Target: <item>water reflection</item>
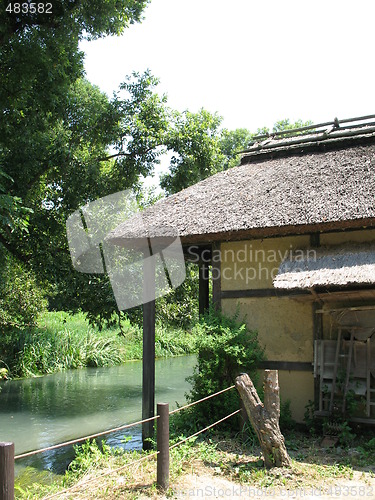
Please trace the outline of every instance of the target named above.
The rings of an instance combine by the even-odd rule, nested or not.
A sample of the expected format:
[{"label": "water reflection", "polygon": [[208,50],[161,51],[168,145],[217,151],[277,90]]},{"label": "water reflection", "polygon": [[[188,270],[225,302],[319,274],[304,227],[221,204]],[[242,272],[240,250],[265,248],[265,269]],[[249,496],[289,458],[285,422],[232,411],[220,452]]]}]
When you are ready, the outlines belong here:
[{"label": "water reflection", "polygon": [[[141,396],[142,362],[129,362],[121,366],[106,368],[91,368],[69,371],[37,378],[2,383],[0,395],[0,441],[14,441],[16,454],[47,446],[104,430],[141,419]],[[156,360],[156,401],[169,401],[172,408],[176,407],[176,402],[182,404],[185,400],[184,395],[189,386],[185,378],[191,374],[195,363],[194,355],[174,358]],[[22,464],[61,473],[72,459],[72,448],[53,450],[19,462]],[[121,445],[130,448],[139,448],[141,444],[141,428],[128,429],[108,436],[106,441],[113,446]],[[124,435],[132,435],[132,440],[124,445],[121,441]]]}]

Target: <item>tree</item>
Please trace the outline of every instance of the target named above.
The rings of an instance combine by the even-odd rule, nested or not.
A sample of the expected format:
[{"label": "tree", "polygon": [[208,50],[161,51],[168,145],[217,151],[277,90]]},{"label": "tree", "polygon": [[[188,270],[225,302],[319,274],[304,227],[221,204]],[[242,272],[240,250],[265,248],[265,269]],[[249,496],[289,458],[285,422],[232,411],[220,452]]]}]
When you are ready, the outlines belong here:
[{"label": "tree", "polygon": [[122,85],[122,94],[110,100],[84,78],[82,54],[78,49],[78,41],[84,37],[95,38],[110,34],[118,34],[131,23],[139,21],[148,0],[109,0],[103,1],[63,0],[58,3],[52,2],[52,14],[26,12],[18,12],[14,5],[11,13],[3,9],[0,13],[0,76],[2,84],[0,88],[0,107],[2,116],[0,130],[0,243],[6,251],[23,264],[23,270],[33,276],[46,288],[52,302],[59,306],[77,308],[81,306],[82,292],[92,278],[101,292],[95,290],[89,295],[103,299],[105,304],[112,300],[112,312],[115,305],[106,278],[73,274],[65,233],[65,221],[70,213],[89,201],[118,190],[139,184],[140,176],[149,174],[160,153],[154,146],[160,142],[159,131],[165,126],[164,99],[157,96],[153,90],[157,82],[147,71],[144,75],[133,75]]},{"label": "tree", "polygon": [[245,129],[238,129],[231,131],[221,128],[222,119],[217,113],[213,114],[202,108],[198,113],[192,113],[188,111],[173,114],[171,128],[166,143],[167,148],[173,152],[169,172],[161,177],[161,187],[169,194],[173,194],[214,174],[238,164],[238,151],[248,146],[251,139],[251,133]]},{"label": "tree", "polygon": [[[168,148],[174,152],[171,160],[169,172],[161,177],[161,187],[169,194],[173,194],[198,182],[216,173],[238,165],[240,161],[239,152],[249,147],[255,136],[263,134],[272,134],[267,127],[259,128],[256,133],[252,133],[248,130],[243,128],[230,131],[221,127],[222,117],[202,109],[197,113],[184,112],[175,114],[171,131],[166,144]],[[287,119],[276,122],[273,128],[273,132],[277,132],[312,124],[312,123],[299,121],[292,123]]]},{"label": "tree", "polygon": [[167,149],[174,152],[170,174],[163,179],[163,185],[169,193],[177,191],[212,174],[236,164],[236,149],[247,146],[249,134],[246,130],[230,132],[221,130],[221,118],[204,110],[197,113],[178,113],[168,109],[165,96],[159,96],[156,91],[158,80],[148,71],[128,77],[112,100],[84,78],[82,53],[78,49],[78,40],[122,33],[129,24],[140,21],[148,0],[63,0],[52,3],[52,14],[31,11],[31,3],[25,1],[18,10],[12,2],[11,12],[4,9],[0,12],[0,109],[2,118],[0,126],[0,246],[24,265],[18,270],[27,272],[46,291],[52,307],[75,310],[82,308],[99,321],[111,319],[116,306],[108,279],[101,275],[86,275],[73,271],[68,250],[65,228],[67,217],[81,206],[100,197],[131,187],[140,191],[142,177],[151,174],[162,152]]},{"label": "tree", "polygon": [[265,464],[267,468],[275,467],[291,467],[291,461],[285,446],[285,441],[279,427],[280,409],[278,374],[277,370],[265,370],[264,381],[264,404],[260,399],[251,379],[246,373],[238,376],[235,381],[235,385],[238,390],[253,428],[257,434],[263,455]]},{"label": "tree", "polygon": [[[164,97],[159,97],[154,91],[157,81],[147,72],[142,75],[132,75],[122,86],[122,92],[110,101],[106,96],[84,79],[77,80],[68,91],[67,106],[58,124],[45,131],[45,149],[40,149],[40,142],[27,142],[24,146],[29,148],[26,171],[14,172],[17,191],[21,192],[25,203],[32,211],[29,217],[29,233],[26,237],[18,231],[3,236],[8,249],[16,256],[21,253],[20,257],[31,266],[34,271],[47,287],[53,307],[76,309],[82,308],[101,319],[109,319],[117,308],[107,277],[95,275],[82,275],[73,271],[67,244],[65,226],[67,217],[74,211],[88,202],[114,192],[129,188],[140,189],[140,176],[147,176],[152,170],[161,152],[157,147],[162,143],[167,125],[167,118]],[[112,143],[112,150],[107,149]]]},{"label": "tree", "polygon": [[182,113],[175,112],[172,118],[172,122],[171,127],[167,141],[167,147],[174,153],[171,159],[170,166],[170,172],[164,175],[161,179],[161,186],[169,194],[177,192],[217,172],[223,160],[218,141],[220,126],[223,119],[216,114],[212,114],[202,108],[198,113],[193,113],[186,111]]},{"label": "tree", "polygon": [[[109,34],[118,34],[131,23],[139,21],[148,0],[109,0],[103,1],[73,0],[63,0],[59,2],[53,2],[51,15],[37,10],[32,14],[31,8],[24,9],[27,3],[23,3],[19,10],[11,3],[11,13],[5,9],[0,10],[0,76],[2,84],[0,88],[0,107],[2,118],[0,122],[0,167],[4,173],[2,205],[7,204],[12,200],[13,208],[20,207],[21,200],[27,205],[40,187],[40,180],[45,177],[44,187],[55,172],[58,164],[60,169],[77,160],[69,149],[73,143],[77,145],[87,131],[82,128],[83,115],[80,122],[81,130],[76,130],[74,120],[83,105],[72,111],[79,98],[92,93],[95,100],[100,101],[101,139],[97,149],[103,148],[111,141],[113,129],[118,118],[114,107],[104,103],[104,96],[99,97],[99,92],[86,82],[82,83],[83,69],[82,53],[78,49],[78,41],[84,37],[95,38]],[[0,242],[15,254],[17,249],[9,240],[3,226],[0,235]],[[93,127],[94,119],[90,123],[88,152],[98,138],[97,127]],[[86,112],[85,119],[91,118]],[[96,112],[95,119],[100,118]]]}]

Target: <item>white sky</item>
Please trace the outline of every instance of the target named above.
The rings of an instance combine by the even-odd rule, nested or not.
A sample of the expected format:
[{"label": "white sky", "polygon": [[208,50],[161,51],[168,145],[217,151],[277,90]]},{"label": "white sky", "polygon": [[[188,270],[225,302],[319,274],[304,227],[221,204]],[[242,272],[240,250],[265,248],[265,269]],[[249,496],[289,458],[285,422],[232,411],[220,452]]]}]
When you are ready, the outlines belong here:
[{"label": "white sky", "polygon": [[130,26],[121,37],[111,37],[81,44],[81,49],[86,52],[85,66],[88,79],[111,96],[128,73],[148,69],[161,80],[159,92],[168,94],[168,104],[175,109],[197,111],[203,107],[224,117],[224,127],[231,129],[243,127],[253,131],[262,126],[271,126],[277,121],[285,118],[318,121],[330,121],[336,116],[340,119],[375,113],[374,93],[375,89],[374,38],[375,0],[277,0],[151,0],[142,23]]}]

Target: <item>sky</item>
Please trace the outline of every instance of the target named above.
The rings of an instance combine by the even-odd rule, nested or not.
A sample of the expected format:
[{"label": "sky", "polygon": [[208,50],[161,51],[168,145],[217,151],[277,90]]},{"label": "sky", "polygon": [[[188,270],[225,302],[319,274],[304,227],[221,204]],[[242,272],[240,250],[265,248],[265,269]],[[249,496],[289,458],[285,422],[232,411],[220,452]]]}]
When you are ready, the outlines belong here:
[{"label": "sky", "polygon": [[276,121],[287,118],[291,120],[311,120],[316,123],[371,114],[375,113],[374,94],[375,90],[374,37],[375,2],[371,0],[282,0],[151,0],[141,24],[132,25],[119,37],[108,37],[94,41],[81,43],[81,48],[85,53],[85,66],[87,78],[111,96],[125,77],[133,71],[142,72],[148,68],[160,79],[159,92],[168,94],[168,105],[180,111],[187,109],[196,113],[202,107],[223,117],[223,126],[229,129],[246,128],[253,132],[259,127],[267,126],[271,128]]}]

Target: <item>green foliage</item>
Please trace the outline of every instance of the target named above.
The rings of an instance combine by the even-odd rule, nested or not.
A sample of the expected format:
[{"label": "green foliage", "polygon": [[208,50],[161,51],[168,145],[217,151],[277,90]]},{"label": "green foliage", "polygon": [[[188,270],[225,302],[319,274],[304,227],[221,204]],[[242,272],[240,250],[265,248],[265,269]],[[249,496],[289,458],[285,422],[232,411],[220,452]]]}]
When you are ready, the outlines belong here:
[{"label": "green foliage", "polygon": [[310,400],[309,400],[306,406],[305,405],[304,419],[303,419],[307,429],[308,429],[309,433],[314,436],[320,432],[321,432],[321,423],[315,416],[315,405],[314,401]]},{"label": "green foliage", "polygon": [[[240,373],[247,372],[253,381],[257,380],[257,368],[264,355],[263,351],[260,346],[255,332],[250,332],[244,323],[239,323],[236,317],[230,318],[212,310],[193,328],[193,332],[197,337],[198,362],[190,379],[193,387],[187,397],[188,401],[192,402],[224,389],[233,384],[235,379]],[[188,419],[199,427],[210,424],[238,409],[240,401],[236,390],[230,390],[216,397],[192,407]],[[233,427],[238,431],[238,422],[234,419],[230,419],[224,427]]]},{"label": "green foliage", "polygon": [[[64,329],[63,331],[49,332],[34,330],[35,331],[13,332],[12,338],[6,337],[5,346],[8,362],[13,377],[27,377],[51,373],[58,371],[89,366],[95,367],[119,364],[124,360],[119,349],[119,343],[114,335],[98,336],[88,329],[85,335]],[[19,351],[14,352],[15,348]]]},{"label": "green foliage", "polygon": [[365,450],[375,453],[375,437],[371,439],[366,443],[364,445]]},{"label": "green foliage", "polygon": [[[125,98],[108,99],[104,93],[84,79],[83,57],[77,46],[80,39],[121,33],[126,26],[141,19],[147,0],[76,1],[52,2],[52,14],[8,13],[3,9],[0,13],[0,77],[2,84],[0,90],[0,108],[3,119],[0,123],[0,245],[21,262],[26,263],[39,280],[44,282],[51,302],[55,306],[75,310],[86,306],[94,318],[99,313],[100,322],[112,315],[115,305],[106,280],[100,280],[84,304],[80,304],[80,292],[89,284],[90,276],[74,276],[70,261],[65,232],[65,222],[70,213],[89,201],[108,194],[137,184],[140,174],[147,175],[157,155],[140,149],[153,141],[151,130],[158,126],[158,98],[150,91],[147,95],[147,88],[152,88],[152,79],[148,73],[127,84]],[[149,132],[142,144],[137,139],[132,147],[126,139],[130,132],[139,138],[147,128]],[[104,310],[98,309],[96,313],[89,307],[95,297],[101,297]],[[107,154],[110,144],[114,147],[116,154]],[[144,112],[138,112],[141,100]]]},{"label": "green foliage", "polygon": [[[67,217],[75,210],[89,201],[119,190],[138,186],[141,175],[148,176],[161,153],[157,148],[166,127],[164,101],[154,93],[156,81],[148,72],[142,75],[135,75],[123,85],[124,96],[118,96],[111,101],[95,87],[83,79],[76,80],[67,91],[65,107],[54,124],[46,123],[46,134],[32,130],[20,131],[9,140],[7,152],[3,158],[3,163],[14,179],[6,188],[11,195],[20,194],[32,211],[28,220],[29,235],[17,230],[0,233],[0,240],[13,255],[29,264],[40,279],[46,283],[51,308],[75,311],[82,309],[89,313],[92,322],[101,325],[106,321],[110,322],[117,308],[107,276],[81,274],[72,269],[67,243],[65,226]],[[12,157],[22,150],[27,156],[26,160]],[[116,152],[110,155],[106,149],[111,142]],[[148,203],[157,197],[143,197],[143,203]],[[29,135],[38,133],[38,138]],[[0,143],[0,157],[3,152]],[[25,145],[19,144],[24,139]]]},{"label": "green foliage", "polygon": [[246,149],[249,145],[252,140],[253,134],[249,130],[241,128],[230,131],[224,128],[221,132],[219,140],[219,146],[221,151],[225,158],[223,166],[223,170],[239,165],[240,157],[238,153],[242,150]]},{"label": "green foliage", "polygon": [[26,232],[28,231],[28,223],[29,215],[33,210],[23,207],[21,198],[7,194],[7,191],[5,187],[4,181],[9,182],[13,182],[13,180],[0,169],[0,237],[2,232],[11,232],[15,230]]},{"label": "green foliage", "polygon": [[183,283],[178,287],[172,290],[166,295],[160,298],[156,302],[156,317],[159,322],[168,324],[171,328],[183,328],[188,329],[198,321],[199,312],[198,309],[199,284],[198,275],[198,266],[191,263],[186,263],[186,277]]},{"label": "green foliage", "polygon": [[172,157],[170,165],[170,172],[164,175],[161,179],[161,187],[171,194],[179,191],[219,171],[223,160],[218,141],[219,135],[219,129],[222,119],[216,114],[212,114],[202,108],[198,113],[193,113],[186,111],[182,113],[175,112],[167,143],[168,148],[176,153]]},{"label": "green foliage", "polygon": [[42,291],[31,271],[25,269],[23,265],[0,249],[0,255],[3,260],[0,270],[0,329],[7,331],[12,328],[17,327],[17,328],[34,326],[36,325],[39,313],[45,310],[47,304]]},{"label": "green foliage", "polygon": [[[67,369],[73,369],[88,366],[109,366],[119,364],[127,360],[142,359],[142,329],[136,325],[132,324],[126,316],[122,320],[122,336],[117,328],[103,329],[99,331],[90,326],[82,313],[72,316],[63,312],[41,313],[37,328],[9,329],[3,333],[0,348],[0,361],[7,369],[7,377],[27,377],[50,373]],[[155,352],[157,357],[174,356],[195,353],[195,338],[192,333],[188,333],[180,329],[171,329],[159,324],[156,328]]]},{"label": "green foliage", "polygon": [[[280,133],[280,132],[294,129],[312,125],[314,123],[310,120],[306,121],[298,120],[295,122],[291,123],[289,119],[284,119],[276,122],[273,127],[271,132],[268,127],[262,127],[257,129],[256,135],[271,135],[274,133]],[[290,136],[290,134],[279,134],[278,137],[286,137]],[[296,136],[302,133],[304,132],[296,132]]]},{"label": "green foliage", "polygon": [[[175,113],[172,129],[167,140],[167,147],[176,153],[171,159],[170,172],[161,177],[161,186],[169,194],[173,194],[198,182],[216,173],[235,166],[239,164],[239,151],[246,149],[252,141],[255,135],[271,133],[267,127],[259,128],[255,134],[246,129],[236,129],[232,131],[220,128],[222,118],[205,110],[201,109],[198,113],[185,112],[181,114]],[[311,125],[311,121],[303,122],[299,120],[291,124],[289,119],[277,121],[273,128],[273,132],[297,128],[307,125]]]},{"label": "green foliage", "polygon": [[187,111],[183,113],[174,113],[171,123],[171,127],[166,142],[167,148],[175,153],[171,159],[170,172],[161,177],[161,187],[169,194],[175,193],[196,183],[216,173],[239,164],[238,152],[248,146],[252,136],[247,129],[238,129],[231,131],[220,128],[222,118],[203,109],[197,113],[192,113]]},{"label": "green foliage", "polygon": [[[252,134],[243,129],[231,132],[220,128],[222,118],[203,109],[196,113],[171,111],[167,106],[166,97],[155,92],[159,81],[148,70],[127,77],[112,100],[84,78],[83,55],[78,48],[80,39],[119,34],[130,24],[141,20],[148,0],[63,0],[53,4],[53,14],[7,13],[4,8],[0,13],[0,80],[0,109],[3,119],[0,124],[0,243],[7,252],[24,264],[43,286],[52,310],[86,311],[93,325],[113,324],[116,305],[108,277],[82,274],[72,269],[65,231],[66,220],[70,214],[86,203],[114,192],[129,188],[140,191],[142,177],[151,174],[163,150],[174,151],[170,172],[161,183],[170,194],[237,163],[236,150],[246,147]],[[186,327],[197,317],[193,297],[197,283],[192,279],[159,303],[159,318],[173,325]],[[134,317],[140,314],[138,310],[131,313]],[[154,197],[143,204],[148,206]]]},{"label": "green foliage", "polygon": [[104,465],[105,460],[108,460],[112,453],[111,447],[108,446],[103,439],[99,447],[97,440],[88,440],[81,445],[74,445],[75,456],[74,460],[70,464],[64,481],[68,481],[73,477],[76,479],[80,477],[90,470],[97,468],[101,465]]},{"label": "green foliage", "polygon": [[290,399],[285,401],[281,401],[280,408],[280,428],[282,432],[289,430],[293,430],[296,426],[296,422],[295,421],[292,417],[292,412],[290,407],[291,403]]},{"label": "green foliage", "polygon": [[291,124],[289,119],[284,119],[275,123],[273,127],[273,132],[281,132],[286,130],[290,130],[303,127],[312,125],[314,123],[310,120],[306,121],[298,120]]}]

